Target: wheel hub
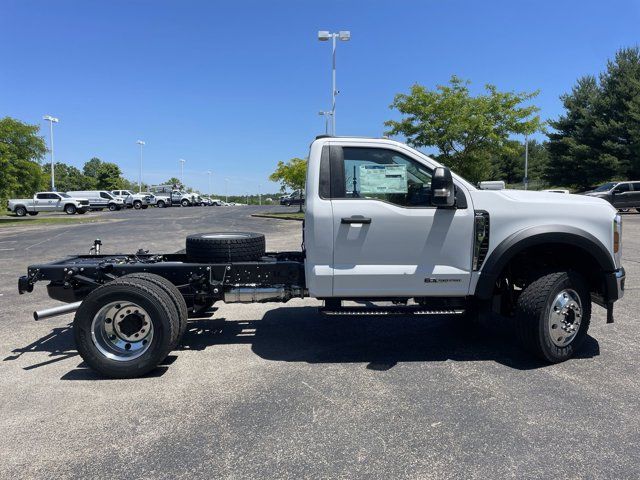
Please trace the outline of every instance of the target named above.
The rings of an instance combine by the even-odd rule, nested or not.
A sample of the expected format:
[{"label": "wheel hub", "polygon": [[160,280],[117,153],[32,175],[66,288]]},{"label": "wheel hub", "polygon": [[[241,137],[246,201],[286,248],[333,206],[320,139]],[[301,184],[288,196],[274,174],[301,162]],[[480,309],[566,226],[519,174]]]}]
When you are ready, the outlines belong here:
[{"label": "wheel hub", "polygon": [[549,314],[548,325],[548,329],[551,341],[557,346],[562,347],[566,346],[572,342],[579,331],[582,319],[582,307],[580,298],[576,291],[569,289],[565,289],[558,293],[553,302]]},{"label": "wheel hub", "polygon": [[149,315],[142,307],[134,303],[122,301],[110,303],[98,311],[93,320],[91,333],[93,341],[99,351],[108,358],[120,361],[131,360],[140,356],[148,349],[153,337],[153,324]]}]

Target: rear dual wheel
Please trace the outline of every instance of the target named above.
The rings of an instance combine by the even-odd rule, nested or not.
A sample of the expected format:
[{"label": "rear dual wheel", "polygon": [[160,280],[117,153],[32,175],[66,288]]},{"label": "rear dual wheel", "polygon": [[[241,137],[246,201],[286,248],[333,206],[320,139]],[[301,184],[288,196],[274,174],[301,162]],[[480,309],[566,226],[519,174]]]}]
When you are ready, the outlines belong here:
[{"label": "rear dual wheel", "polygon": [[151,274],[134,274],[119,278],[92,291],[85,299],[76,313],[74,321],[74,334],[78,351],[84,360],[90,367],[104,375],[115,378],[129,378],[141,376],[151,371],[165,359],[171,350],[177,346],[186,327],[186,306],[181,295],[176,296],[177,287],[170,288],[165,279]]}]

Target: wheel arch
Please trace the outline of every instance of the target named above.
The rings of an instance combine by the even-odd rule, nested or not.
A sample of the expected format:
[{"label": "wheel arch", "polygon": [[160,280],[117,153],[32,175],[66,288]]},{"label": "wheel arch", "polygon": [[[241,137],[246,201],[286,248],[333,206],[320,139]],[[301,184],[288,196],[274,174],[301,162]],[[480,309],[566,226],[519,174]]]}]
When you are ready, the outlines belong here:
[{"label": "wheel arch", "polygon": [[[562,259],[575,264],[576,269],[583,269],[588,266],[596,267],[602,272],[612,272],[616,269],[614,261],[608,250],[595,236],[584,230],[575,227],[559,225],[533,227],[517,232],[508,237],[495,247],[484,263],[480,272],[481,274],[475,289],[475,295],[481,299],[490,299],[494,291],[495,283],[514,259],[527,252],[539,252],[545,248],[555,249],[571,253],[570,259]],[[578,259],[586,263],[579,264]]]}]

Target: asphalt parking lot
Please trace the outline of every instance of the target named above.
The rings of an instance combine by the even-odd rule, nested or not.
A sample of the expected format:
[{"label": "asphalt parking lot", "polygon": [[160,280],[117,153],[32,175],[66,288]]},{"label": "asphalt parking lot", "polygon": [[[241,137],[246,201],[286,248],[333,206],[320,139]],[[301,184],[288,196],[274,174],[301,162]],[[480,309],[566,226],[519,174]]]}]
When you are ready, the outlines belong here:
[{"label": "asphalt parking lot", "polygon": [[187,233],[226,230],[265,232],[268,250],[300,248],[301,222],[250,217],[261,207],[206,208],[202,207],[102,213],[103,223],[4,227],[0,232],[0,478],[105,478],[109,477],[176,478],[196,476],[218,478],[640,478],[640,365],[639,354],[640,213],[625,215],[623,243],[627,283],[625,298],[616,305],[616,323],[606,326],[604,310],[595,306],[590,335],[579,357],[552,367],[532,359],[506,338],[441,318],[324,318],[317,314],[315,300],[294,300],[287,304],[221,305],[210,320],[194,320],[182,346],[152,376],[131,380],[104,380],[85,367],[75,351],[70,326],[72,314],[34,323],[31,311],[55,305],[40,283],[31,295],[17,296],[17,279],[29,265],[87,251],[95,238],[103,240],[103,253],[146,249],[171,252],[182,248]]}]

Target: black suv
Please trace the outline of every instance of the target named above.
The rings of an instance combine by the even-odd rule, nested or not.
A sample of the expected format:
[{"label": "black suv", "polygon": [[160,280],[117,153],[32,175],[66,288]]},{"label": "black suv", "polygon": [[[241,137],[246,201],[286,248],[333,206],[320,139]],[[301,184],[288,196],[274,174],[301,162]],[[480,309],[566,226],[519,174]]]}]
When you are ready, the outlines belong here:
[{"label": "black suv", "polygon": [[615,207],[621,210],[626,210],[634,208],[640,213],[640,181],[625,181],[621,182],[609,182],[602,185],[591,191],[585,192],[586,195],[602,198],[610,202]]}]

